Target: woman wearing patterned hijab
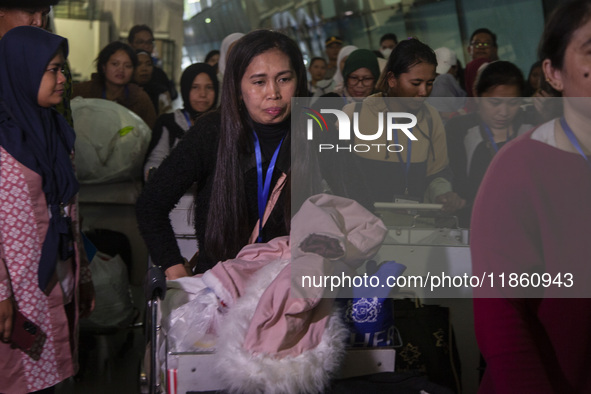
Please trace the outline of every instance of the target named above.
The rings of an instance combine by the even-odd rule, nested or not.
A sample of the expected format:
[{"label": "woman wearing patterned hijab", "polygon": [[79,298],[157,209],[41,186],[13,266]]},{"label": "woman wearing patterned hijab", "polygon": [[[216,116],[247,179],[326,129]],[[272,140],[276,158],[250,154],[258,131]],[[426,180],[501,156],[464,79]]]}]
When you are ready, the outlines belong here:
[{"label": "woman wearing patterned hijab", "polygon": [[[80,284],[81,294],[92,294],[88,265],[81,266],[78,251],[79,238],[75,199],[78,187],[71,160],[75,134],[66,121],[53,107],[62,101],[65,79],[62,70],[68,51],[67,40],[36,27],[24,26],[11,29],[0,41],[0,183],[0,346],[0,392],[18,393],[36,391],[50,387],[74,374],[75,326],[78,316],[78,299],[76,286]],[[93,299],[91,295],[81,300],[80,315],[88,314],[92,308]],[[17,339],[22,337],[34,339],[31,344],[25,344]],[[18,324],[23,315],[29,322]]]}]

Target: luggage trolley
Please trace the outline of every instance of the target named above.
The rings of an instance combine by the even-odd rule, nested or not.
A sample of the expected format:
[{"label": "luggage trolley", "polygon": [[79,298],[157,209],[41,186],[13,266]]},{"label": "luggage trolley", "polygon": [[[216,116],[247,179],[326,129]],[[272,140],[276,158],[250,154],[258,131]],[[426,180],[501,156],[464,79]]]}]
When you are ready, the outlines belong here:
[{"label": "luggage trolley", "polygon": [[[160,330],[160,314],[158,305],[164,299],[166,292],[166,279],[164,273],[157,267],[153,266],[152,261],[148,257],[148,268],[144,284],[144,295],[147,302],[147,311],[146,316],[147,324],[146,335],[149,343],[148,356],[144,361],[143,370],[140,377],[142,392],[157,393],[164,392],[159,374],[155,373],[157,369],[157,340]],[[192,187],[186,194],[182,196],[176,206],[169,214],[170,221],[182,256],[188,261],[198,252],[198,246],[193,225],[194,220],[192,213],[194,196]]]},{"label": "luggage trolley", "polygon": [[[150,300],[148,304],[150,346],[148,350],[149,370],[146,381],[149,385],[148,389],[142,392],[153,394],[159,393],[180,394],[215,391],[224,389],[225,384],[210,370],[217,360],[216,350],[186,351],[171,348],[169,340],[161,327],[160,301],[164,298],[166,291],[166,280],[161,270],[153,266],[148,273],[148,278],[146,282],[146,298]],[[395,348],[352,348],[347,351],[340,373],[337,378],[348,378],[385,372],[395,372]]]},{"label": "luggage trolley", "polygon": [[[444,270],[449,274],[458,275],[471,272],[469,248],[469,230],[458,228],[456,219],[456,225],[443,228],[435,227],[433,216],[425,212],[441,210],[441,205],[427,204],[377,203],[376,207],[388,228],[388,234],[374,259],[378,261],[394,260],[407,266],[406,275],[416,275],[425,276],[429,271]],[[149,393],[180,393],[222,390],[223,385],[210,370],[216,359],[216,351],[183,351],[171,348],[166,337],[160,328],[160,315],[158,306],[166,291],[166,283],[164,275],[157,267],[151,267],[146,282],[146,296],[148,303],[150,321],[149,328],[150,343],[149,358]],[[391,348],[375,348],[363,349],[353,348],[348,351],[340,377],[344,378],[369,374],[394,371],[395,350]],[[463,311],[463,317],[452,312],[452,321],[457,332],[464,339],[458,346],[463,364],[478,366],[478,354],[470,317],[471,311]],[[187,217],[192,202],[185,198],[171,214],[171,219],[180,243],[185,240],[189,240],[194,231]],[[165,349],[159,361],[158,356],[159,348]],[[462,384],[469,393],[470,382]],[[470,380],[469,374],[463,374],[463,380]],[[477,371],[474,367],[474,378],[477,383]],[[422,291],[416,291],[417,296],[423,296]],[[439,299],[437,303],[446,304]],[[468,324],[467,330],[462,328]],[[400,222],[400,217],[406,218]]]},{"label": "luggage trolley", "polygon": [[[146,283],[146,297],[151,297],[148,303],[149,313],[149,346],[145,365],[147,376],[146,382],[149,387],[141,392],[153,394],[167,393],[171,394],[193,392],[215,391],[222,388],[220,383],[212,373],[205,373],[215,360],[216,355],[215,351],[191,352],[186,352],[169,349],[168,341],[161,328],[161,315],[159,307],[160,301],[164,299],[166,291],[166,281],[160,269],[152,266],[152,272],[148,272],[149,278]],[[160,350],[164,345],[164,360],[159,359]]]},{"label": "luggage trolley", "polygon": [[[148,325],[147,334],[149,342],[149,346],[144,364],[143,393],[166,393],[171,394],[193,392],[215,391],[224,388],[222,383],[211,370],[211,366],[215,364],[216,356],[215,350],[187,351],[172,348],[169,341],[162,328],[160,305],[166,294],[166,279],[163,272],[157,267],[151,266],[148,271],[145,283],[145,296],[148,301]],[[393,372],[395,368],[395,350],[391,348],[353,348],[348,350],[338,378],[347,378],[368,375],[383,372]],[[197,250],[192,222],[187,220],[192,204],[192,196],[185,195],[170,215],[171,220],[183,257],[189,259]]]}]

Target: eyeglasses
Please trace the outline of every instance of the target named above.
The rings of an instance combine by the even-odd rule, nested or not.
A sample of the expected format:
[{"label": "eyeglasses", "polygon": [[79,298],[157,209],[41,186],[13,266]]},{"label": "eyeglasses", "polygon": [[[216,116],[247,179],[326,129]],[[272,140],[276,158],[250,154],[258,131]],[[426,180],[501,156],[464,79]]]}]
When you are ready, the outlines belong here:
[{"label": "eyeglasses", "polygon": [[362,86],[367,87],[372,86],[372,85],[375,80],[375,78],[366,78],[348,77],[347,83],[351,86],[355,86],[359,84],[361,82]]},{"label": "eyeglasses", "polygon": [[472,42],[470,45],[476,48],[485,48],[492,47],[493,45],[492,43],[484,42]]}]

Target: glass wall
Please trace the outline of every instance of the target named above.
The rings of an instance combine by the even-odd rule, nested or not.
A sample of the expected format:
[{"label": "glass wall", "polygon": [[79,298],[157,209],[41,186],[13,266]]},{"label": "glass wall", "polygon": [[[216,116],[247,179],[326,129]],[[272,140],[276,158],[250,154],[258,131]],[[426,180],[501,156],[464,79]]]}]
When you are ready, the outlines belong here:
[{"label": "glass wall", "polygon": [[[536,49],[543,29],[544,19],[543,0],[312,0],[294,1],[272,0],[186,0],[193,11],[199,9],[198,13],[185,22],[185,64],[203,60],[209,50],[218,49],[221,41],[228,34],[239,31],[246,32],[259,27],[273,28],[284,32],[298,41],[306,58],[323,55],[324,39],[331,35],[339,35],[348,43],[363,48],[378,49],[380,37],[386,33],[394,33],[401,39],[408,37],[417,37],[434,48],[445,46],[455,50],[460,61],[465,65],[468,60],[467,47],[471,31],[486,26],[498,35],[499,58],[516,63],[525,74],[536,59]],[[185,16],[192,14],[186,9]]]}]

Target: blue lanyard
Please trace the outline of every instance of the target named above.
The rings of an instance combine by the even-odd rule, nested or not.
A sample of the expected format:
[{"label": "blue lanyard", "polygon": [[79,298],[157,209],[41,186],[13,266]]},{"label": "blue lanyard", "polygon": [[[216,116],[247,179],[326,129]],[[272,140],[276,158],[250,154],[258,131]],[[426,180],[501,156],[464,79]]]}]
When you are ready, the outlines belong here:
[{"label": "blue lanyard", "polygon": [[491,131],[487,125],[485,125],[484,128],[490,143],[495,151],[497,154],[499,149],[498,146],[494,140],[494,136],[493,136]]},{"label": "blue lanyard", "polygon": [[[495,151],[495,153],[498,153],[499,149],[498,145],[497,144],[494,140],[494,137],[490,129],[487,125],[484,125],[484,128],[490,143]],[[510,137],[507,129],[507,134],[506,139],[507,143],[511,138],[511,135]]]},{"label": "blue lanyard", "polygon": [[262,235],[263,219],[266,206],[269,195],[272,176],[279,152],[284,138],[282,138],[273,155],[266,173],[264,180],[263,179],[263,166],[261,150],[259,140],[257,134],[253,131],[255,146],[255,153],[257,165],[257,187],[258,185],[257,193],[258,203],[259,225],[259,234],[257,238],[257,243],[262,241]]},{"label": "blue lanyard", "polygon": [[582,157],[583,157],[586,162],[586,163],[591,169],[591,163],[588,158],[583,151],[574,133],[566,121],[565,117],[561,117],[560,122],[566,136],[567,136],[571,143]]},{"label": "blue lanyard", "polygon": [[[405,180],[405,195],[409,195],[408,187],[408,183],[410,167],[411,162],[412,146],[412,140],[409,139],[407,149],[408,149],[405,166],[404,168]],[[403,162],[402,156],[400,151],[396,151],[400,163],[404,163]],[[399,145],[398,144],[398,131],[396,131],[393,136],[394,136],[395,144]]]},{"label": "blue lanyard", "polygon": [[191,119],[187,111],[185,110],[182,111],[182,112],[185,117],[186,120],[189,128],[191,128]]}]

